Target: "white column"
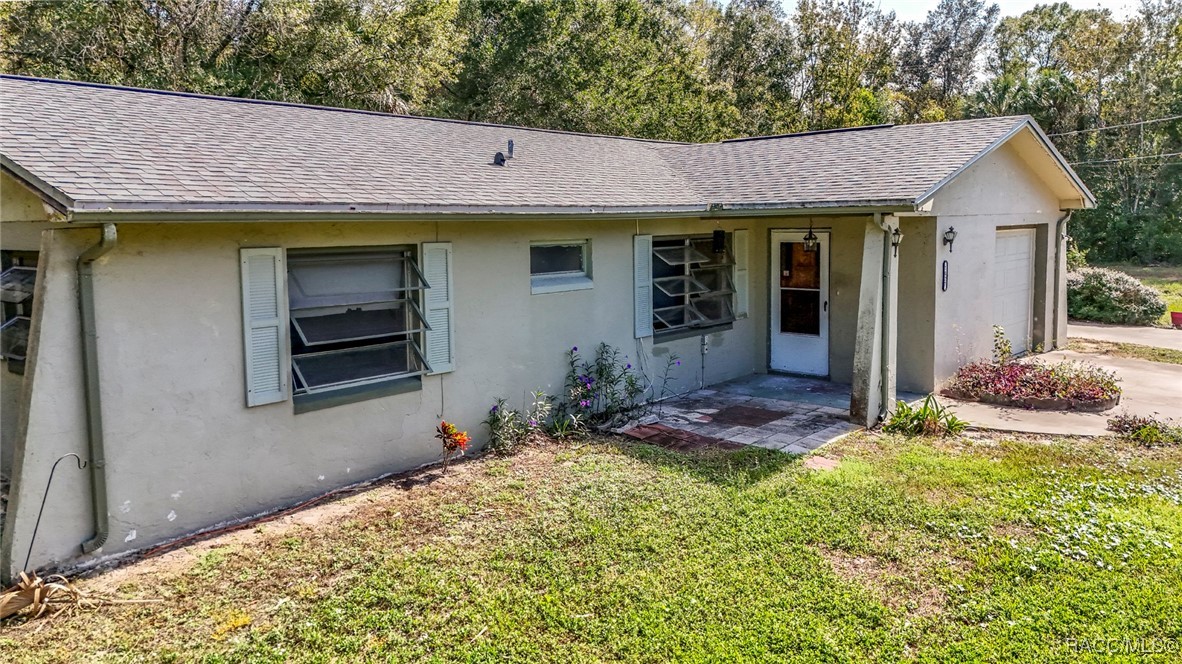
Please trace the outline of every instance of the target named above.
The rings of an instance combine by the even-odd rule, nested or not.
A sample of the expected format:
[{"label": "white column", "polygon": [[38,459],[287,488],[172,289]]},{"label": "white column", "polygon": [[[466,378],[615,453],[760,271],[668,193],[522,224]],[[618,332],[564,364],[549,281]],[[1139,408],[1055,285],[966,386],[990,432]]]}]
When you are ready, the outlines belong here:
[{"label": "white column", "polygon": [[885,403],[887,408],[893,407],[896,393],[895,379],[898,284],[897,257],[891,235],[899,223],[897,217],[876,215],[865,225],[861,280],[855,346],[850,415],[854,423],[869,427],[876,425]]}]

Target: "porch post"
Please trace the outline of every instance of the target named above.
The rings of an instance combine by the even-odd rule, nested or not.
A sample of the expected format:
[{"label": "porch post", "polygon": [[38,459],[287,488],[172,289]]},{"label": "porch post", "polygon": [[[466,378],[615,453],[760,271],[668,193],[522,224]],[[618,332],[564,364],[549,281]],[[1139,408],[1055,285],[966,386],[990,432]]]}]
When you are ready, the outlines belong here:
[{"label": "porch post", "polygon": [[897,310],[897,257],[891,243],[891,233],[899,226],[897,217],[875,214],[866,224],[864,231],[864,243],[850,408],[851,422],[868,427],[874,426],[883,412],[893,406],[895,399],[895,381]]}]

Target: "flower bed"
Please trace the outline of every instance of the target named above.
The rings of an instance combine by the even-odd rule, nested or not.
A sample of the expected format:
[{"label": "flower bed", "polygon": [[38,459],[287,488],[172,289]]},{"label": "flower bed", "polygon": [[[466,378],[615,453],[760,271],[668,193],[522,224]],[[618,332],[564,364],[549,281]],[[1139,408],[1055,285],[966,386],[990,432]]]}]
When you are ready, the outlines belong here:
[{"label": "flower bed", "polygon": [[945,395],[959,399],[1042,410],[1073,410],[1095,412],[1111,409],[1119,403],[1121,393],[1115,374],[1086,363],[1070,362],[1051,364],[1032,361],[1028,362],[977,362],[962,367],[943,390]]}]

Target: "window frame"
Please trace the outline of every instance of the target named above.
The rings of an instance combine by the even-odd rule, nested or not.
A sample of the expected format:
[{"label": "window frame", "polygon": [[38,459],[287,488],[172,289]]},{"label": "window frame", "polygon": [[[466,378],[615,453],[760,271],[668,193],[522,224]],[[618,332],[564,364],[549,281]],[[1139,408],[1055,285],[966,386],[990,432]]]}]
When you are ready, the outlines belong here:
[{"label": "window frame", "polygon": [[[531,294],[542,294],[593,289],[592,254],[591,239],[587,238],[579,239],[531,241],[529,246],[531,270],[530,274]],[[532,253],[534,248],[547,247],[573,247],[580,247],[582,251],[582,269],[574,271],[539,273],[532,273]]]},{"label": "window frame", "polygon": [[0,303],[0,330],[10,328],[25,327],[25,355],[5,352],[0,347],[0,357],[9,372],[19,375],[24,375],[28,352],[29,336],[31,329],[32,312],[36,298],[38,264],[40,256],[38,251],[4,250],[0,252],[0,274],[7,274],[10,270],[29,271],[33,274],[29,285],[31,290],[27,297],[14,301]]},{"label": "window frame", "polygon": [[[419,389],[422,376],[431,371],[423,350],[425,332],[431,329],[422,312],[424,294],[430,286],[422,275],[420,252],[415,244],[354,247],[303,247],[286,250],[288,350],[287,355],[295,411],[299,413]],[[388,259],[400,263],[402,283],[395,289],[377,289],[364,293],[354,292],[309,296],[291,286],[292,282],[299,283],[299,277],[294,274],[303,266],[319,262],[381,260]],[[407,371],[338,381],[311,387],[298,363],[301,358],[323,357],[328,354],[403,345],[407,356]],[[359,309],[365,311],[380,307],[402,308],[405,320],[402,329],[383,334],[344,335],[338,340],[320,340],[310,344],[296,319],[317,315],[333,315]]]},{"label": "window frame", "polygon": [[[713,242],[712,235],[696,234],[653,236],[652,261],[653,335],[655,340],[667,340],[710,333],[731,328],[738,317],[736,312],[735,259],[733,232],[727,232],[722,260],[714,252],[704,253],[693,246],[704,241]],[[713,299],[724,300],[721,309],[729,312],[730,317],[717,320],[709,319],[697,305]],[[703,273],[724,270],[719,289],[712,289],[698,277]],[[677,296],[662,286],[680,280],[687,284],[686,293]],[[680,304],[657,306],[660,299],[682,300]],[[687,249],[678,252],[669,250],[678,246],[677,241]],[[658,268],[665,272],[680,270],[680,274],[658,274]],[[673,325],[667,322],[679,318],[685,322],[679,325]],[[692,260],[697,255],[707,260]]]}]

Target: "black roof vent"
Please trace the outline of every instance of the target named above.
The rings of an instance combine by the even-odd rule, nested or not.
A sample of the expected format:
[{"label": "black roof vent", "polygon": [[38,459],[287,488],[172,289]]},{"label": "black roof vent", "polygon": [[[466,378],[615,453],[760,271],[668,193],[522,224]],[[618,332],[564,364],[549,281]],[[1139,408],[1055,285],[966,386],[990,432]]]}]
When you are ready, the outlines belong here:
[{"label": "black roof vent", "polygon": [[493,161],[493,165],[500,166],[504,166],[506,162],[506,155],[502,152],[497,152],[494,156]]}]

